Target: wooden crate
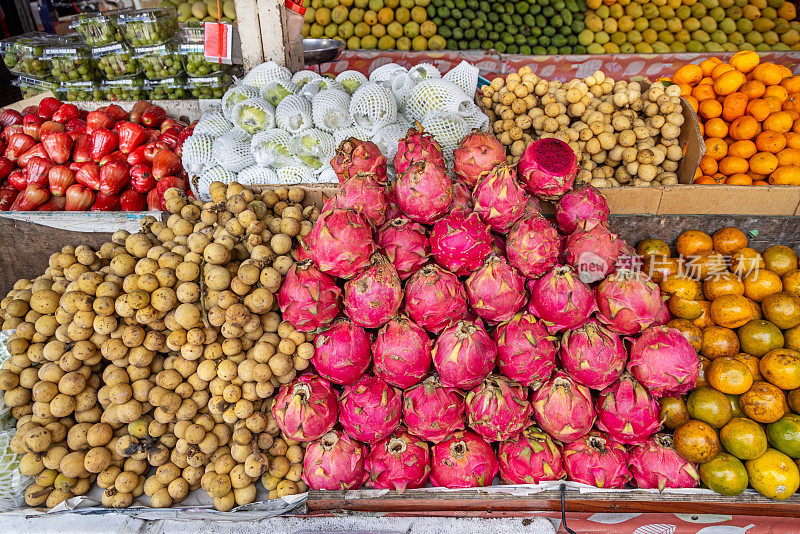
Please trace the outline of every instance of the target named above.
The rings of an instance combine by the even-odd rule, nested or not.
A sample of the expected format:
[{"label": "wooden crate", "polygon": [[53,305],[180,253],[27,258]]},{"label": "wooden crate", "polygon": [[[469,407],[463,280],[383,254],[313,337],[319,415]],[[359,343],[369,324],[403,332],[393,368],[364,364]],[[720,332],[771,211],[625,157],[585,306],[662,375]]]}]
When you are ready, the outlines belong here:
[{"label": "wooden crate", "polygon": [[246,72],[258,65],[271,60],[288,67],[294,72],[303,68],[290,54],[287,42],[283,0],[235,0],[238,30],[241,41],[242,55],[244,66]]}]

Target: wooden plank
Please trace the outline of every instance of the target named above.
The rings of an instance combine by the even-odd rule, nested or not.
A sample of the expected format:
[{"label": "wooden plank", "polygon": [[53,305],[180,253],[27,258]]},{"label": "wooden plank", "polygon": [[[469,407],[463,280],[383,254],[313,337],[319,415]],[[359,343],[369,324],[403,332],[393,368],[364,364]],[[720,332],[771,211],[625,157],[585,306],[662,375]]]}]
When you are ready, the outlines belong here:
[{"label": "wooden plank", "polygon": [[[259,19],[259,10],[257,4],[257,0],[234,0],[237,19],[238,30],[241,42],[242,56],[245,71],[248,71],[254,67],[264,62],[264,52],[262,44],[262,29]],[[263,0],[262,1],[271,3],[275,0]]]}]

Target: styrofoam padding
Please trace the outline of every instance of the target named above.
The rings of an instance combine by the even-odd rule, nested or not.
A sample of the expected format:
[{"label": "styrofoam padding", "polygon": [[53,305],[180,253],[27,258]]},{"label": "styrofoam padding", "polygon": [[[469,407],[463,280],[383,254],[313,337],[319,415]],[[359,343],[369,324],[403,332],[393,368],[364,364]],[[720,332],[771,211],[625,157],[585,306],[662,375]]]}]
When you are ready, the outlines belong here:
[{"label": "styrofoam padding", "polygon": [[278,127],[284,129],[293,134],[309,128],[313,127],[312,108],[311,103],[300,95],[289,95],[280,102],[276,109],[276,122]]},{"label": "styrofoam padding", "polygon": [[255,87],[242,84],[238,84],[230,88],[223,96],[221,100],[222,111],[226,119],[231,121],[233,107],[239,102],[246,99],[260,97],[261,93],[259,89]]},{"label": "styrofoam padding", "polygon": [[199,177],[190,179],[190,187],[197,198],[205,202],[211,201],[211,197],[209,193],[209,187],[212,182],[217,181],[227,184],[237,181],[237,177],[236,173],[230,171],[220,166],[214,166],[204,171]]},{"label": "styrofoam padding", "polygon": [[251,142],[251,136],[242,130],[234,129],[214,140],[212,152],[215,160],[225,169],[235,173],[248,166],[255,164],[250,146]]},{"label": "styrofoam padding", "polygon": [[312,80],[321,78],[321,75],[316,72],[312,70],[300,70],[293,75],[290,81],[299,89],[300,89]]},{"label": "styrofoam padding", "polygon": [[358,71],[352,70],[347,70],[340,73],[336,76],[335,80],[341,84],[346,92],[351,95],[362,85],[368,81],[368,79],[365,75]]},{"label": "styrofoam padding", "polygon": [[312,169],[307,166],[300,164],[294,164],[282,167],[277,170],[278,183],[286,185],[316,183]]},{"label": "styrofoam padding", "polygon": [[443,75],[443,79],[453,82],[463,90],[466,95],[472,96],[476,93],[479,73],[479,68],[465,61],[463,61]]},{"label": "styrofoam padding", "polygon": [[483,131],[487,131],[489,126],[489,118],[476,104],[472,103],[465,112],[459,114],[466,122],[471,129],[477,129]]},{"label": "styrofoam padding", "polygon": [[445,111],[455,113],[465,112],[473,102],[456,84],[444,79],[423,80],[423,81],[414,86],[406,101],[406,115],[409,119],[422,120],[427,113],[434,111]]},{"label": "styrofoam padding", "polygon": [[390,83],[393,78],[399,73],[406,73],[407,69],[396,63],[388,63],[378,67],[369,74],[369,81],[373,83]]},{"label": "styrofoam padding", "polygon": [[213,147],[214,137],[207,134],[193,132],[193,134],[186,139],[182,147],[182,154],[181,158],[184,169],[190,174],[195,175],[199,175],[207,168],[217,164],[213,155]]},{"label": "styrofoam padding", "polygon": [[438,79],[442,78],[442,75],[438,68],[431,64],[427,63],[421,63],[409,68],[408,73],[409,77],[416,83],[426,79]]},{"label": "styrofoam padding", "polygon": [[269,61],[253,68],[243,79],[244,84],[256,87],[262,89],[268,82],[279,81],[287,82],[291,80],[292,74],[288,68],[280,65],[273,61]]},{"label": "styrofoam padding", "polygon": [[257,165],[264,167],[272,167],[277,168],[290,163],[294,160],[291,150],[291,135],[283,129],[276,128],[256,133],[251,140],[250,148]]},{"label": "styrofoam padding", "polygon": [[316,94],[312,99],[312,117],[316,127],[327,132],[331,133],[339,129],[346,128],[352,124],[352,118],[349,111],[350,97],[347,92],[337,89],[327,89]]},{"label": "styrofoam padding", "polygon": [[238,174],[237,181],[243,185],[270,185],[278,183],[277,172],[271,168],[254,165],[242,169]]},{"label": "styrofoam padding", "polygon": [[362,128],[354,125],[344,129],[338,130],[333,133],[334,140],[337,147],[341,144],[341,142],[351,137],[364,141],[371,141],[372,135]]},{"label": "styrofoam padding", "polygon": [[470,129],[465,120],[457,114],[444,111],[434,111],[427,114],[421,123],[424,130],[431,134],[440,145],[444,156],[447,161],[451,161],[453,157],[453,152],[463,137],[469,133]]},{"label": "styrofoam padding", "polygon": [[382,127],[396,122],[397,116],[397,102],[390,89],[382,85],[371,82],[360,87],[353,96],[350,103],[350,113],[355,124],[373,135]]},{"label": "styrofoam padding", "polygon": [[393,159],[397,151],[399,142],[406,134],[409,128],[408,124],[404,122],[402,123],[397,123],[383,127],[376,134],[373,139],[375,143],[380,149],[382,154],[390,160]]},{"label": "styrofoam padding", "polygon": [[233,128],[233,124],[225,117],[223,111],[219,108],[208,111],[203,114],[194,128],[193,133],[198,134],[206,134],[212,137],[217,137],[229,131]]},{"label": "styrofoam padding", "polygon": [[336,89],[344,91],[344,87],[334,79],[327,77],[321,77],[310,81],[300,89],[299,94],[305,98],[310,100],[319,92],[331,89]]},{"label": "styrofoam padding", "polygon": [[307,129],[293,136],[291,142],[291,147],[295,156],[313,169],[319,169],[333,158],[337,146],[332,135],[318,129]]}]

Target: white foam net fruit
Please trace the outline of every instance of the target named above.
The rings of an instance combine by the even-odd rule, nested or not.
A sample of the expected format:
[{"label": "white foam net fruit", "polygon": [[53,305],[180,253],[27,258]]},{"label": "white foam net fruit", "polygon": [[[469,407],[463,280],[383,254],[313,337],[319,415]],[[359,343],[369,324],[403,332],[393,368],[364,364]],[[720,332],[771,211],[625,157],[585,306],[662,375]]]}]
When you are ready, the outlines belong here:
[{"label": "white foam net fruit", "polygon": [[257,165],[264,167],[280,167],[291,163],[293,159],[291,148],[291,135],[284,130],[276,128],[256,133],[251,140],[250,148]]},{"label": "white foam net fruit", "polygon": [[338,183],[338,178],[335,172],[330,165],[326,165],[317,171],[315,178],[318,183]]},{"label": "white foam net fruit", "polygon": [[212,182],[217,181],[227,184],[235,182],[238,179],[236,173],[230,171],[220,166],[214,166],[204,171],[200,176],[190,179],[190,187],[197,198],[205,202],[211,201],[211,197],[209,193],[209,187]]},{"label": "white foam net fruit", "polygon": [[351,137],[364,141],[368,141],[371,140],[372,135],[362,128],[357,126],[352,126],[350,127],[335,131],[333,134],[335,145],[338,147],[341,142]]},{"label": "white foam net fruit", "polygon": [[193,134],[206,134],[212,137],[217,137],[229,131],[233,128],[233,124],[225,117],[221,109],[216,109],[207,111],[203,114],[193,130]]},{"label": "white foam net fruit", "polygon": [[369,81],[373,83],[380,83],[385,82],[390,83],[393,78],[399,73],[405,73],[408,71],[403,67],[395,63],[388,63],[377,68],[370,73],[369,77]]},{"label": "white foam net fruit", "polygon": [[379,84],[373,83],[368,83],[359,88],[350,100],[350,113],[355,124],[371,134],[376,133],[381,127],[397,122],[397,103],[390,89]]},{"label": "white foam net fruit", "polygon": [[367,77],[359,71],[351,70],[346,70],[336,76],[335,80],[342,85],[345,91],[350,95],[351,95],[362,85],[368,81]]},{"label": "white foam net fruit", "polygon": [[11,448],[11,441],[16,433],[16,428],[0,429],[0,511],[15,510],[25,505],[24,496],[26,488],[34,481],[33,477],[22,475],[19,471],[19,463],[23,455],[13,452]]},{"label": "white foam net fruit", "polygon": [[270,185],[278,183],[277,175],[276,171],[270,168],[254,165],[242,169],[238,174],[236,181],[244,185]]},{"label": "white foam net fruit", "polygon": [[292,137],[291,144],[292,150],[295,155],[308,166],[315,170],[328,163],[335,153],[336,145],[332,135],[318,129],[309,129],[301,132]]},{"label": "white foam net fruit", "polygon": [[198,133],[194,132],[191,136],[186,139],[182,147],[182,164],[186,171],[193,175],[198,175],[202,173],[205,168],[216,164],[213,155],[213,146],[214,138],[207,134]]},{"label": "white foam net fruit", "polygon": [[261,91],[261,96],[276,108],[281,101],[288,96],[295,95],[298,93],[298,88],[290,81],[273,81],[266,84]]},{"label": "white foam net fruit", "polygon": [[297,164],[293,164],[282,167],[277,170],[277,175],[278,183],[283,185],[315,183],[316,181],[312,169],[305,165]]},{"label": "white foam net fruit", "polygon": [[446,159],[449,161],[452,157],[453,151],[463,137],[469,133],[470,129],[468,125],[464,119],[455,113],[440,111],[428,113],[422,121],[422,125],[423,129],[431,134],[441,146]]},{"label": "white foam net fruit", "polygon": [[398,109],[402,111],[405,109],[406,100],[416,82],[406,73],[400,73],[391,80],[391,85],[390,86],[397,102]]},{"label": "white foam net fruit", "polygon": [[489,124],[489,117],[483,113],[479,106],[473,103],[465,112],[459,114],[465,121],[471,129],[475,129],[487,132]]},{"label": "white foam net fruit", "polygon": [[380,148],[382,154],[391,160],[396,154],[399,142],[406,134],[409,128],[407,123],[397,123],[386,126],[380,129],[373,138],[373,142]]},{"label": "white foam net fruit", "polygon": [[224,94],[221,100],[222,111],[226,119],[230,121],[232,117],[232,111],[234,106],[239,102],[246,99],[260,97],[261,93],[258,88],[241,84],[232,87]]},{"label": "white foam net fruit", "polygon": [[276,123],[279,128],[282,128],[293,134],[309,128],[313,127],[312,108],[311,103],[303,97],[296,95],[289,95],[280,102],[276,109]]},{"label": "white foam net fruit", "polygon": [[322,76],[316,72],[311,70],[300,70],[293,75],[290,81],[296,86],[300,89],[312,80],[321,78]]},{"label": "white foam net fruit", "polygon": [[274,81],[280,81],[287,82],[291,80],[292,76],[291,71],[287,68],[278,64],[273,61],[269,61],[253,68],[243,79],[243,83],[261,89],[267,84]]},{"label": "white foam net fruit", "polygon": [[454,83],[443,79],[423,80],[413,88],[406,101],[406,115],[416,120],[422,120],[429,113],[435,111],[446,111],[454,113],[464,112],[473,101]]},{"label": "white foam net fruit", "polygon": [[310,81],[300,89],[299,94],[310,101],[314,96],[320,92],[332,89],[336,89],[341,91],[345,91],[344,87],[334,79],[326,77],[321,77]]},{"label": "white foam net fruit", "polygon": [[252,135],[256,132],[275,127],[275,109],[270,103],[261,98],[250,98],[237,103],[233,108],[231,113],[232,123]]},{"label": "white foam net fruit", "polygon": [[421,63],[409,69],[408,72],[409,77],[416,83],[426,79],[438,79],[442,78],[442,75],[438,68],[431,64],[427,63]]},{"label": "white foam net fruit", "polygon": [[251,151],[251,136],[245,132],[237,129],[234,129],[214,140],[212,152],[214,158],[221,166],[227,170],[235,173],[248,166],[255,164],[255,160]]},{"label": "white foam net fruit", "polygon": [[347,92],[336,89],[328,89],[315,94],[312,100],[312,115],[313,121],[316,127],[327,132],[331,133],[339,129],[346,128],[352,124],[352,118],[349,111],[350,97]]},{"label": "white foam net fruit", "polygon": [[479,69],[465,61],[463,61],[446,73],[442,78],[448,81],[451,81],[462,89],[466,95],[474,95],[477,89],[478,78],[479,74]]}]

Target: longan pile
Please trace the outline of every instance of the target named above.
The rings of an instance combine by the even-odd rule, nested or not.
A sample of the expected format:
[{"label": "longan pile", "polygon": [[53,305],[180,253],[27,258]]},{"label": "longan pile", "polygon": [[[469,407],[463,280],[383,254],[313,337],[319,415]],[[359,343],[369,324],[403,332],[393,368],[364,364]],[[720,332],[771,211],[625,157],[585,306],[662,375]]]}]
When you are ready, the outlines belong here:
[{"label": "longan pile", "polygon": [[678,140],[684,120],[681,113],[680,90],[675,86],[666,87],[660,83],[654,83],[643,94],[640,82],[615,81],[598,71],[582,80],[574,79],[564,83],[553,80],[548,81],[532,73],[530,67],[522,67],[518,72],[509,74],[505,79],[498,77],[482,88],[481,104],[490,119],[495,136],[508,147],[510,163],[517,162],[532,139],[552,137],[568,142],[578,156],[580,171],[577,182],[598,187],[673,185],[678,183],[677,171],[683,152]]},{"label": "longan pile", "polygon": [[301,188],[254,189],[216,182],[210,185],[211,202],[189,199],[176,189],[167,191],[165,204],[170,215],[165,223],[145,216],[140,233],[116,232],[96,252],[87,246],[67,246],[51,256],[45,274],[33,280],[21,279],[0,303],[3,330],[15,330],[6,343],[10,357],[0,368],[0,389],[18,424],[10,448],[21,456],[20,472],[35,478],[25,495],[27,505],[52,507],[73,496],[85,494],[95,482],[103,490],[102,505],[125,508],[144,492],[153,507],[168,507],[185,499],[189,492],[203,487],[219,511],[254,502],[259,478],[271,499],[308,490],[301,478],[304,445],[284,438],[270,412],[273,392],[308,367],[314,352],[314,334],[303,334],[281,320],[275,296],[287,271],[294,262],[299,239],[310,233],[320,209],[301,206],[306,194]]}]

